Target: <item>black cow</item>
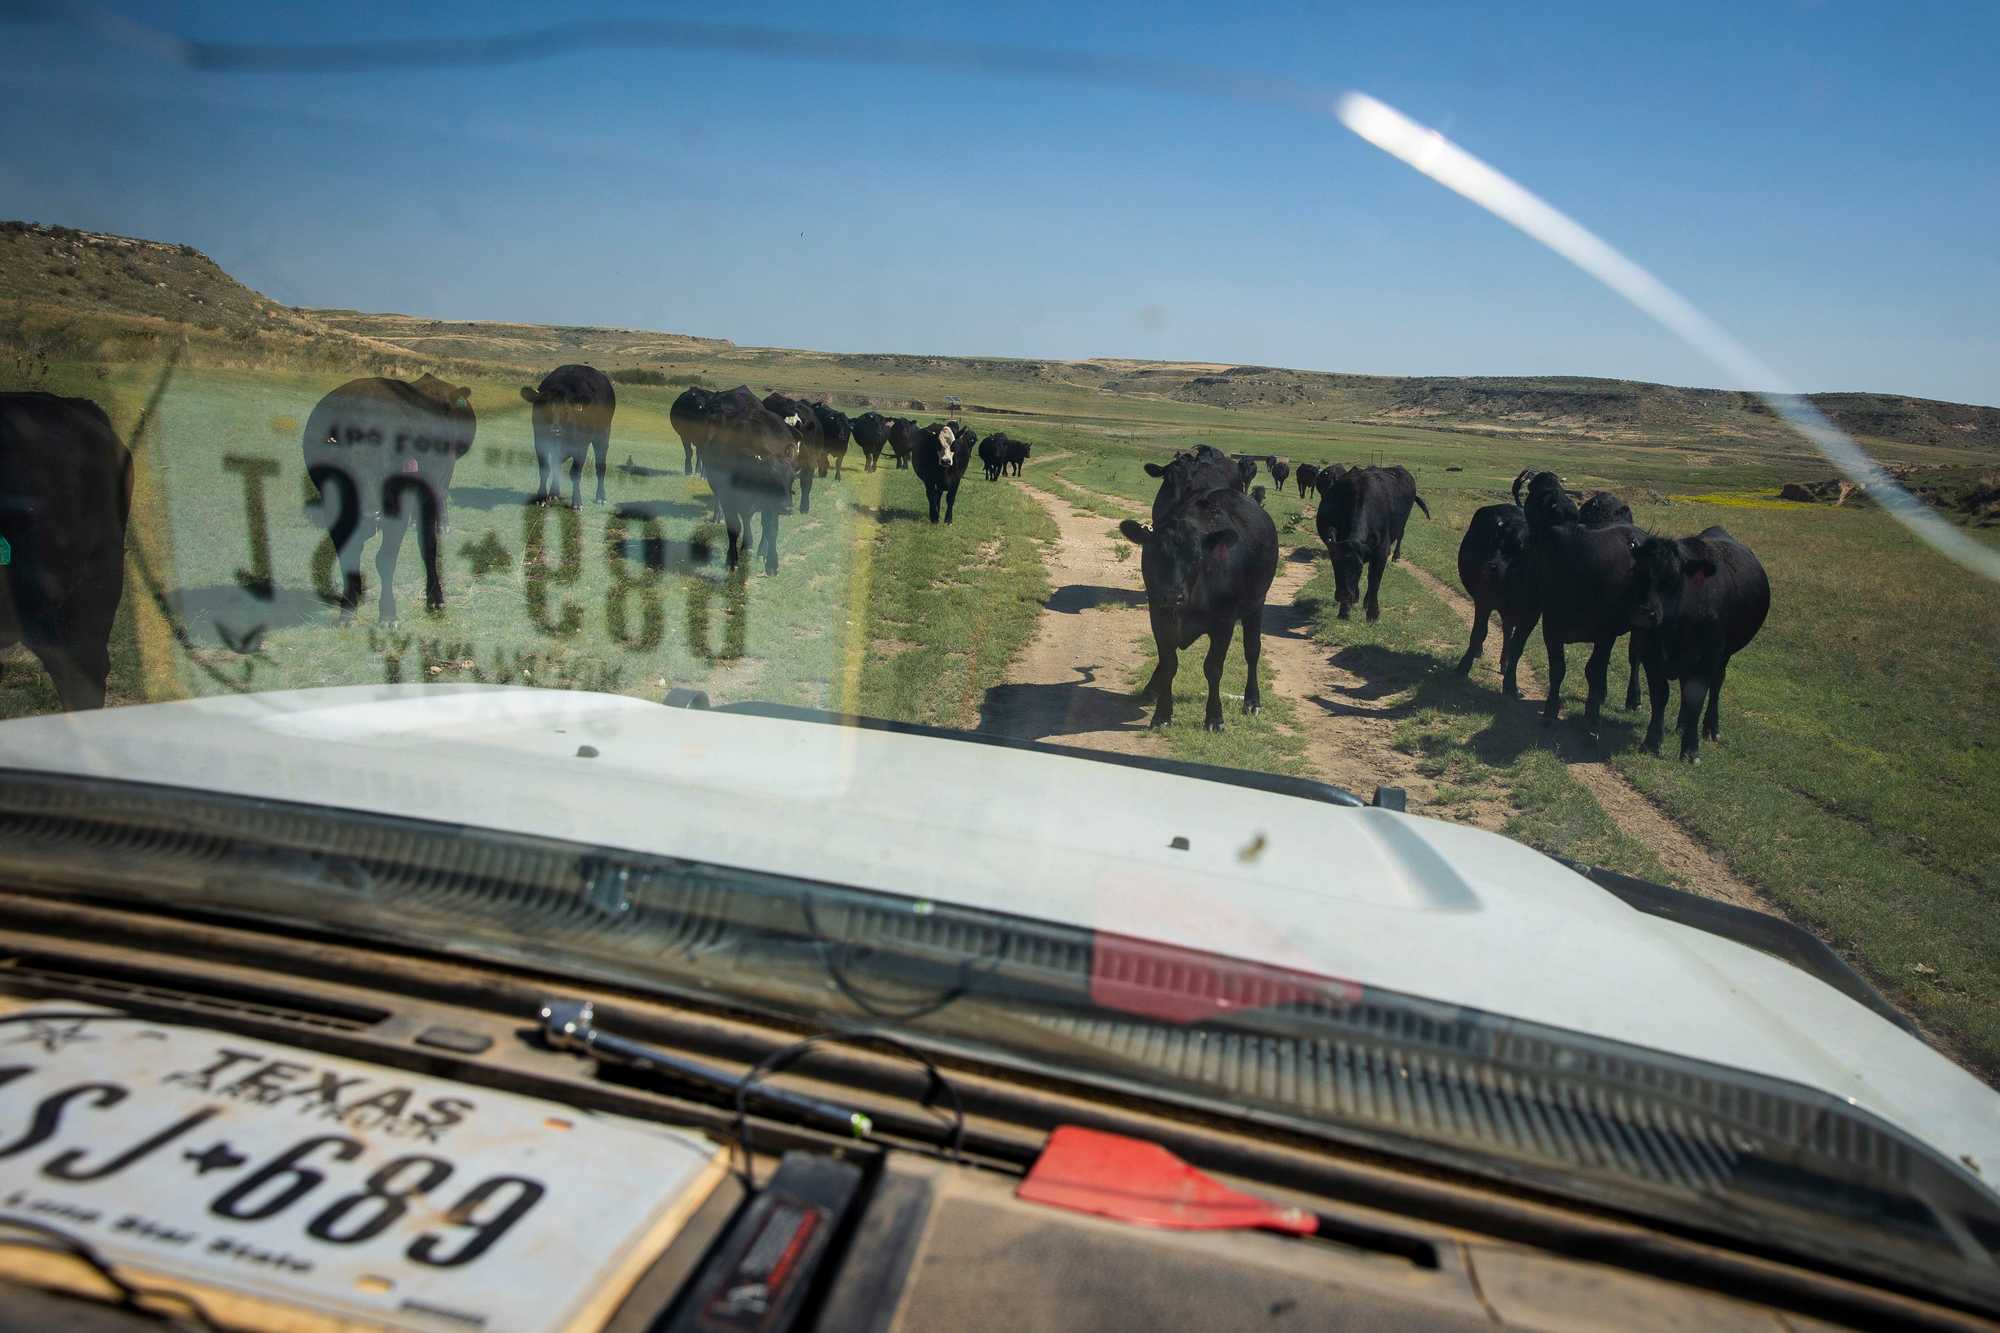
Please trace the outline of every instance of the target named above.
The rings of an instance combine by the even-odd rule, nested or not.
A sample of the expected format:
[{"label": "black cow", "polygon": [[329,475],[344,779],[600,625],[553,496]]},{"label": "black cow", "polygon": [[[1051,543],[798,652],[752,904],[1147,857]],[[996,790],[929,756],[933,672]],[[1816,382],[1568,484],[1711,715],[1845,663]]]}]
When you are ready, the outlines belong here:
[{"label": "black cow", "polygon": [[997,481],[1005,469],[1010,441],[1004,432],[998,432],[987,436],[978,443],[977,452],[988,482]]},{"label": "black cow", "polygon": [[304,462],[316,496],[307,503],[307,516],[326,531],[345,578],[338,600],[343,624],[354,619],[362,589],[360,562],[364,545],[378,530],[383,538],[375,560],[381,592],[380,617],[385,624],[396,620],[393,577],[401,546],[414,517],[426,576],[426,609],[435,612],[444,607],[439,544],[454,464],[472,447],[476,424],[468,387],[454,386],[427,374],[413,383],[384,377],[355,379],[330,392],[314,407],[302,436]]},{"label": "black cow", "polygon": [[1236,624],[1242,624],[1247,674],[1242,710],[1247,714],[1260,711],[1261,698],[1257,679],[1263,607],[1276,571],[1278,555],[1277,529],[1268,514],[1246,495],[1229,487],[1195,493],[1169,509],[1150,529],[1129,518],[1120,523],[1120,532],[1142,551],[1142,572],[1159,663],[1141,692],[1156,703],[1150,726],[1157,728],[1171,724],[1178,653],[1206,634],[1210,640],[1203,667],[1208,688],[1203,727],[1212,732],[1223,729],[1220,682]]},{"label": "black cow", "polygon": [[842,469],[852,433],[852,423],[846,415],[824,403],[814,403],[812,409],[819,425],[822,439],[822,451],[819,464],[819,476],[827,476],[827,466],[830,461],[835,481],[842,480]]},{"label": "black cow", "polygon": [[906,418],[892,418],[889,422],[888,444],[895,460],[895,465],[899,470],[908,467],[917,446],[919,429],[914,421]]},{"label": "black cow", "polygon": [[1247,492],[1250,486],[1256,479],[1258,464],[1257,459],[1246,457],[1239,457],[1236,461],[1237,476],[1236,489]]},{"label": "black cow", "polygon": [[[1354,602],[1362,600],[1369,623],[1378,620],[1380,612],[1378,592],[1381,576],[1389,560],[1398,558],[1412,503],[1430,517],[1427,505],[1417,493],[1413,476],[1400,465],[1337,470],[1331,483],[1321,474],[1322,497],[1316,515],[1316,527],[1334,566],[1338,618],[1347,619]],[[1360,574],[1365,563],[1369,574],[1365,599],[1360,596]]]},{"label": "black cow", "polygon": [[1291,474],[1291,467],[1284,462],[1273,457],[1267,461],[1268,469],[1278,492],[1282,493]]},{"label": "black cow", "polygon": [[65,710],[102,708],[109,670],[109,640],[124,584],[124,546],[132,489],[132,457],[101,408],[92,401],[37,392],[0,393],[0,547],[0,652],[20,642],[41,661]]},{"label": "black cow", "polygon": [[973,451],[962,445],[948,423],[935,423],[919,432],[912,459],[912,466],[925,487],[931,524],[939,523],[941,499],[943,503],[943,523],[951,524],[960,482],[969,466]]},{"label": "black cow", "polygon": [[540,503],[560,500],[562,472],[566,466],[571,472],[571,508],[580,508],[582,475],[587,452],[593,455],[596,477],[595,503],[606,504],[605,477],[611,425],[616,405],[615,391],[608,376],[588,365],[566,364],[545,375],[538,390],[523,385],[520,396],[530,404],[538,477],[535,499]]},{"label": "black cow", "polygon": [[1458,550],[1457,565],[1461,582],[1474,601],[1474,615],[1469,646],[1455,669],[1463,676],[1483,651],[1491,615],[1497,611],[1501,615],[1502,639],[1503,691],[1510,696],[1518,694],[1514,664],[1505,650],[1518,624],[1534,612],[1526,580],[1509,581],[1509,572],[1522,556],[1530,536],[1525,514],[1517,504],[1501,503],[1481,507],[1473,516]]},{"label": "black cow", "polygon": [[1623,524],[1594,530],[1569,522],[1536,533],[1529,513],[1530,537],[1523,557],[1510,569],[1508,580],[1524,580],[1527,586],[1518,592],[1510,588],[1508,597],[1529,598],[1535,610],[1503,644],[1503,672],[1510,676],[1538,616],[1548,657],[1548,695],[1543,722],[1553,724],[1561,713],[1561,685],[1566,673],[1564,644],[1589,642],[1594,647],[1586,668],[1587,692],[1586,730],[1595,737],[1605,693],[1609,658],[1617,639],[1629,630],[1633,613],[1630,604],[1634,549],[1647,535]]},{"label": "black cow", "polygon": [[865,471],[872,472],[876,470],[880,454],[889,441],[892,421],[878,412],[871,410],[853,419],[851,425],[853,441],[861,448],[864,455]]},{"label": "black cow", "polygon": [[1579,507],[1579,520],[1585,527],[1598,528],[1619,524],[1630,526],[1634,524],[1634,516],[1630,508],[1619,496],[1607,491],[1598,491],[1589,496]]},{"label": "black cow", "polygon": [[1304,498],[1316,485],[1316,481],[1319,470],[1317,466],[1307,463],[1302,463],[1294,471],[1300,497]]},{"label": "black cow", "polygon": [[727,567],[738,569],[740,553],[749,547],[751,515],[762,516],[761,547],[768,575],[778,573],[777,532],[779,515],[788,500],[794,473],[804,471],[796,426],[762,404],[746,386],[708,395],[704,410],[704,465],[727,531]]},{"label": "black cow", "polygon": [[1234,490],[1247,493],[1247,484],[1236,461],[1211,446],[1203,444],[1190,451],[1180,452],[1165,465],[1147,462],[1143,467],[1147,474],[1160,480],[1161,484],[1153,504],[1152,517],[1156,527],[1163,521],[1167,512],[1194,496],[1212,490]]},{"label": "black cow", "polygon": [[[1532,536],[1539,538],[1558,526],[1580,523],[1580,510],[1554,472],[1523,472],[1516,478],[1513,489],[1516,501],[1523,508]],[[1527,482],[1526,496],[1522,494],[1522,483],[1525,478]]]},{"label": "black cow", "polygon": [[762,405],[779,416],[793,431],[799,446],[796,469],[799,497],[798,509],[802,514],[810,512],[810,494],[814,477],[825,473],[824,438],[812,404],[775,391],[763,398]]},{"label": "black cow", "polygon": [[697,387],[690,387],[675,399],[670,409],[670,423],[684,444],[684,475],[693,475],[702,472],[703,462],[701,453],[710,416],[709,404],[713,395],[710,391]]},{"label": "black cow", "polygon": [[1023,466],[1031,454],[1031,443],[1009,439],[1008,438],[1004,461],[1014,477],[1021,476]]},{"label": "black cow", "polygon": [[973,428],[963,425],[956,420],[948,420],[945,424],[951,428],[955,437],[955,448],[964,450],[968,455],[968,470],[971,457],[977,457],[981,438]]},{"label": "black cow", "polygon": [[[1720,526],[1712,526],[1693,538],[1649,538],[1634,550],[1629,599],[1636,655],[1645,664],[1652,715],[1643,745],[1656,754],[1661,744],[1669,680],[1681,681],[1681,701],[1678,720],[1681,759],[1698,764],[1700,736],[1720,742],[1719,699],[1730,659],[1750,643],[1768,616],[1771,589],[1765,571],[1753,553]],[[1628,686],[1627,708],[1636,706],[1636,680]]]}]

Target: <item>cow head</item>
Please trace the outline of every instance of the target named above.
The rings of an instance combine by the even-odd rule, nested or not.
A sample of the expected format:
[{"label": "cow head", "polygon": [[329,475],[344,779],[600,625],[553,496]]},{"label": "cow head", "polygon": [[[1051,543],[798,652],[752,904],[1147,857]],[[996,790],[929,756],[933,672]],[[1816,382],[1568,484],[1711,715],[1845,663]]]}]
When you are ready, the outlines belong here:
[{"label": "cow head", "polygon": [[947,468],[955,466],[956,458],[954,448],[956,437],[951,427],[947,425],[939,428],[937,436],[940,462]]},{"label": "cow head", "polygon": [[532,408],[532,420],[537,436],[545,435],[559,443],[580,443],[590,436],[589,414],[593,404],[589,398],[561,384],[550,385],[546,384],[540,391],[523,386],[521,396]]},{"label": "cow head", "polygon": [[1482,567],[1490,579],[1497,580],[1504,577],[1511,566],[1520,558],[1526,547],[1528,532],[1527,527],[1517,521],[1501,526],[1496,536],[1493,547]]},{"label": "cow head", "polygon": [[1226,562],[1240,535],[1229,527],[1205,532],[1189,521],[1170,521],[1156,531],[1131,519],[1122,520],[1118,531],[1142,551],[1142,566],[1149,603],[1177,626],[1181,613],[1211,569]]},{"label": "cow head", "polygon": [[1579,522],[1579,512],[1576,504],[1555,473],[1545,471],[1534,474],[1528,483],[1523,507],[1528,517],[1531,529],[1537,532],[1544,532],[1551,528]]},{"label": "cow head", "polygon": [[1699,592],[1718,570],[1712,549],[1701,539],[1676,540],[1654,537],[1638,542],[1632,549],[1633,569],[1629,591],[1629,624],[1636,629],[1654,629],[1677,619],[1689,594]]},{"label": "cow head", "polygon": [[1591,495],[1579,508],[1579,519],[1583,526],[1590,528],[1600,528],[1618,524],[1632,524],[1633,518],[1631,510],[1619,497],[1609,491],[1600,491]]}]

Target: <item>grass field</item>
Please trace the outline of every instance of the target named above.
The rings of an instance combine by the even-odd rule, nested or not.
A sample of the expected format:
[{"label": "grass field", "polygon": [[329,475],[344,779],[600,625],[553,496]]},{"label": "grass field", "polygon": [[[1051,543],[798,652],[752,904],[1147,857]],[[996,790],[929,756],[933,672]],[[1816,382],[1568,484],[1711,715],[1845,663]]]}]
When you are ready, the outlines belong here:
[{"label": "grass field", "polygon": [[[1035,630],[1053,524],[1019,486],[969,481],[954,526],[931,528],[914,475],[890,469],[817,484],[812,513],[783,518],[780,574],[732,580],[694,555],[703,539],[720,551],[700,479],[685,479],[665,411],[678,387],[620,386],[608,509],[542,511],[521,505],[534,474],[519,374],[496,371],[473,380],[479,437],[454,480],[443,615],[421,612],[421,565],[412,541],[397,572],[400,624],[377,624],[373,583],[357,624],[342,629],[314,590],[319,535],[302,517],[298,424],[343,373],[203,368],[176,373],[139,439],[140,493],[132,544],[169,614],[136,577],[121,613],[112,685],[114,703],[247,689],[404,679],[532,681],[657,697],[671,686],[956,726],[976,725],[982,699]],[[1196,441],[1299,461],[1401,461],[1414,470],[1435,518],[1412,518],[1404,559],[1455,588],[1454,551],[1468,515],[1531,462],[1628,495],[1643,524],[1681,534],[1721,521],[1761,555],[1776,590],[1771,623],[1730,670],[1723,735],[1697,770],[1636,752],[1641,719],[1612,709],[1602,742],[1616,769],[1784,911],[1820,932],[1990,1073],[2000,1067],[2000,924],[1987,907],[2000,887],[2000,653],[2000,590],[1974,584],[1872,510],[1777,503],[1779,481],[1824,472],[1802,444],[1662,435],[1613,443],[1383,424],[1352,425],[1109,392],[1033,375],[996,376],[966,390],[969,422],[1034,442],[1028,477],[1111,524],[1151,499],[1141,462]],[[1496,690],[1497,634],[1469,680],[1448,673],[1465,640],[1459,613],[1402,569],[1390,572],[1380,624],[1331,620],[1324,567],[1301,595],[1329,652],[1377,679],[1402,704],[1395,742],[1442,786],[1432,812],[1448,818],[1463,801],[1504,802],[1509,833],[1549,850],[1659,878],[1660,864],[1605,816],[1562,762],[1584,742],[1571,723],[1549,734]],[[934,417],[954,384],[952,366],[728,348],[688,354],[676,375],[869,401],[891,412],[923,399]],[[1184,659],[1166,751],[1180,757],[1295,773],[1317,710],[1267,689],[1265,714],[1202,733],[1199,653]],[[103,400],[128,440],[158,379],[158,367],[57,365],[48,386]],[[0,675],[0,717],[47,710],[56,702],[39,670],[16,650]],[[1267,499],[1288,548],[1316,545],[1307,506],[1292,487]],[[1978,464],[1979,452],[1916,442],[1882,449],[1894,461]],[[267,562],[273,597],[245,591]],[[1240,649],[1223,688],[1241,694]],[[262,516],[248,500],[247,480],[261,479]],[[1573,659],[1568,690],[1581,701],[1581,662]],[[1623,697],[1622,655],[1613,669],[1613,701]]]}]

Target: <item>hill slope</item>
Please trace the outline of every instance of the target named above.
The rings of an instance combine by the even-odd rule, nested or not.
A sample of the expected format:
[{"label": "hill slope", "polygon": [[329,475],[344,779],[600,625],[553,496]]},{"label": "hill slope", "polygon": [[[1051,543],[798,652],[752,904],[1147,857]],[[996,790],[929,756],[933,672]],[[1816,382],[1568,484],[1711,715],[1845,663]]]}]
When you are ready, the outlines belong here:
[{"label": "hill slope", "polygon": [[[1337,374],[1260,366],[1099,358],[1082,361],[823,353],[737,347],[726,340],[628,329],[432,319],[417,316],[285,307],[242,284],[193,247],[19,222],[0,222],[0,303],[147,330],[176,330],[266,355],[306,348],[315,360],[377,366],[490,367],[526,372],[568,361],[659,371],[676,382],[778,379],[802,389],[801,375],[822,390],[911,376],[1005,403],[1010,388],[1026,387],[1164,401],[1315,422],[1420,426],[1547,438],[1611,441],[1674,438],[1776,440],[1788,432],[1761,401],[1747,393],[1582,377],[1399,377]],[[1812,400],[1842,427],[1863,440],[2000,451],[2000,409],[1879,393],[1821,393]]]}]

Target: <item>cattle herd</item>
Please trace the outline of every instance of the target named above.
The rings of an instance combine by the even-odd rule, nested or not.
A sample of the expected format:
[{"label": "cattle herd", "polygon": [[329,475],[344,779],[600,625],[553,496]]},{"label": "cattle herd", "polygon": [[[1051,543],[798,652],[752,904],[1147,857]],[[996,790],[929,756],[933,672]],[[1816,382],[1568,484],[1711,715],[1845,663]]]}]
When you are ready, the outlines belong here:
[{"label": "cattle herd", "polygon": [[[1500,614],[1503,692],[1518,697],[1518,662],[1538,622],[1550,663],[1544,722],[1558,720],[1567,644],[1588,643],[1586,730],[1595,737],[1606,693],[1609,660],[1618,639],[1629,634],[1626,709],[1638,707],[1639,673],[1645,673],[1652,710],[1644,748],[1659,752],[1670,682],[1681,684],[1680,757],[1697,762],[1701,738],[1720,739],[1719,697],[1730,659],[1753,639],[1769,613],[1769,580],[1754,554],[1718,525],[1686,539],[1657,536],[1636,526],[1629,506],[1609,491],[1578,497],[1554,473],[1527,469],[1514,479],[1512,502],[1484,506],[1474,514],[1458,548],[1458,573],[1475,606],[1470,642],[1456,669],[1464,675],[1482,653],[1492,615]],[[1235,625],[1242,624],[1248,671],[1243,710],[1253,714],[1262,706],[1256,678],[1262,612],[1278,559],[1275,524],[1249,496],[1259,460],[1202,446],[1144,470],[1159,481],[1150,526],[1126,519],[1120,531],[1138,547],[1159,663],[1143,691],[1155,701],[1154,727],[1170,723],[1177,652],[1208,636],[1206,728],[1222,729],[1220,681]],[[1400,466],[1297,466],[1267,457],[1262,461],[1279,487],[1294,475],[1302,498],[1317,490],[1316,529],[1333,567],[1338,618],[1346,619],[1357,600],[1372,623],[1380,614],[1379,588],[1386,564],[1398,559],[1412,507],[1431,515],[1410,471]]]},{"label": "cattle herd", "polygon": [[[1538,623],[1549,659],[1545,722],[1559,718],[1566,645],[1588,643],[1586,729],[1596,734],[1615,642],[1629,633],[1626,708],[1636,708],[1642,670],[1652,704],[1645,748],[1659,750],[1670,681],[1681,682],[1680,756],[1696,759],[1701,738],[1720,739],[1719,699],[1729,662],[1758,633],[1769,610],[1769,583],[1755,555],[1719,526],[1687,538],[1659,537],[1634,525],[1631,510],[1612,493],[1572,494],[1555,473],[1525,469],[1515,480],[1511,500],[1475,512],[1458,548],[1458,573],[1475,606],[1469,646],[1456,665],[1462,675],[1482,653],[1492,615],[1500,615],[1502,691],[1518,697],[1518,661]],[[1316,530],[1331,559],[1339,619],[1360,602],[1369,621],[1379,618],[1381,577],[1400,552],[1412,508],[1431,511],[1403,466],[1345,467],[1226,455],[1206,444],[1144,469],[1159,482],[1149,525],[1126,519],[1120,531],[1142,551],[1141,569],[1159,661],[1144,691],[1155,702],[1154,727],[1171,722],[1178,652],[1207,636],[1205,727],[1222,728],[1221,673],[1239,623],[1249,670],[1242,708],[1257,712],[1262,613],[1278,565],[1278,534],[1253,483],[1261,462],[1280,489],[1295,479],[1302,498],[1317,492]],[[66,709],[102,706],[109,665],[109,636],[124,584],[124,539],[132,487],[131,456],[96,403],[42,393],[0,393],[0,650],[19,641],[42,660]],[[872,411],[851,419],[826,404],[740,386],[723,392],[690,387],[671,404],[670,420],[684,447],[684,473],[705,475],[728,537],[727,566],[738,569],[758,516],[765,570],[776,574],[778,516],[792,505],[809,513],[814,479],[840,476],[851,440],[872,473],[885,449],[924,485],[930,522],[951,524],[961,482],[976,454],[989,482],[1020,473],[1031,447],[1000,432],[983,438],[955,420],[925,424]],[[302,439],[312,518],[344,575],[336,595],[343,623],[354,617],[362,593],[361,552],[376,534],[382,620],[394,620],[393,573],[404,538],[415,523],[429,610],[444,606],[440,551],[454,466],[470,450],[477,424],[469,389],[426,375],[417,380],[358,378],[327,393],[310,414]],[[563,365],[520,393],[531,409],[536,476],[530,502],[581,504],[585,464],[594,462],[596,502],[606,503],[605,473],[616,400],[610,378],[589,366]]]}]

